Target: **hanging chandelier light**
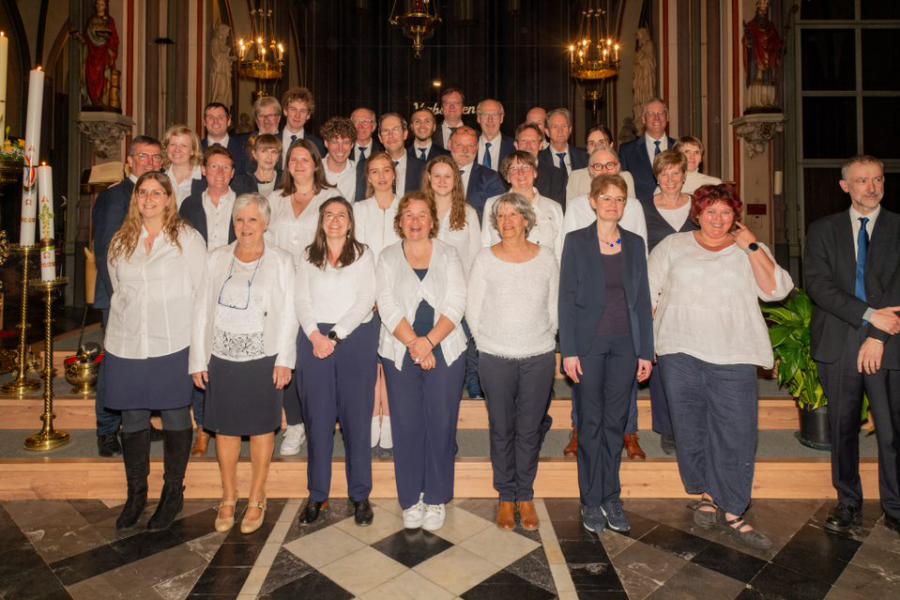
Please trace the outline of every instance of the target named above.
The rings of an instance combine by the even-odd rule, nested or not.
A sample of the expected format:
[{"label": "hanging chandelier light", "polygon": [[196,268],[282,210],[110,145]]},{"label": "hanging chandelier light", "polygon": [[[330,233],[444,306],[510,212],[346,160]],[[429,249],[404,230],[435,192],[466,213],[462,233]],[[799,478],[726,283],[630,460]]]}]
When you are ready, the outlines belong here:
[{"label": "hanging chandelier light", "polygon": [[621,44],[614,36],[609,7],[609,0],[585,0],[584,7],[581,12],[577,34],[568,47],[570,58],[570,72],[573,79],[584,86],[585,98],[592,101],[596,110],[596,104],[602,97],[602,83],[618,74]]},{"label": "hanging chandelier light", "polygon": [[441,23],[441,19],[437,12],[436,2],[429,0],[402,0],[407,9],[397,12],[397,0],[394,0],[389,23],[400,28],[403,34],[412,40],[416,59],[421,57],[421,52],[424,46],[424,41],[433,35],[437,25]]},{"label": "hanging chandelier light", "polygon": [[261,87],[266,82],[278,80],[283,76],[285,51],[285,44],[275,36],[275,13],[273,7],[273,0],[251,0],[250,18],[251,22],[251,36],[247,39],[242,38],[238,40],[238,53],[239,73],[241,77],[257,80]]}]

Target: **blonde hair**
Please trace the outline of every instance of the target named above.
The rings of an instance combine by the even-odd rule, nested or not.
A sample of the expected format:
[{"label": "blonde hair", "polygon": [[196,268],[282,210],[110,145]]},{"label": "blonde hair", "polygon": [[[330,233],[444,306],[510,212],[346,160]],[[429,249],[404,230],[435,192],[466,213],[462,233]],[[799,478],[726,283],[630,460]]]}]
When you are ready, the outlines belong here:
[{"label": "blonde hair", "polygon": [[163,173],[156,171],[150,171],[141,176],[135,184],[129,205],[127,214],[121,227],[114,235],[110,243],[108,254],[109,258],[114,261],[120,258],[130,260],[136,248],[141,235],[143,220],[138,208],[137,201],[138,193],[145,181],[153,180],[161,185],[167,196],[168,200],[163,213],[163,223],[162,232],[170,242],[181,250],[181,246],[178,237],[180,230],[185,224],[178,214],[174,191],[169,177]]},{"label": "blonde hair", "polygon": [[431,159],[427,164],[422,183],[422,192],[436,204],[436,197],[431,183],[432,171],[437,164],[444,164],[449,166],[453,175],[453,188],[451,192],[450,227],[451,231],[463,230],[466,226],[466,201],[458,166],[452,156],[446,155],[440,155]]},{"label": "blonde hair", "polygon": [[164,133],[162,146],[164,157],[164,167],[167,168],[172,164],[168,158],[167,151],[172,135],[187,135],[191,141],[191,149],[190,162],[193,167],[200,165],[202,160],[202,153],[200,149],[200,142],[198,137],[195,132],[184,125],[173,125]]}]

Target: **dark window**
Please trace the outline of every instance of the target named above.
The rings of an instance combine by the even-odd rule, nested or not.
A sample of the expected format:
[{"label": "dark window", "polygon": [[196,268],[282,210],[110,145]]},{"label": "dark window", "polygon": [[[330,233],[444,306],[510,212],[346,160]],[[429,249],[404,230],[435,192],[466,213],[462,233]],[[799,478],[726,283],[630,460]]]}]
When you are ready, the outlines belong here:
[{"label": "dark window", "polygon": [[805,97],[803,101],[803,158],[835,158],[842,159],[856,154],[857,143],[856,110],[856,99],[852,97]]},{"label": "dark window", "polygon": [[900,29],[862,29],[862,63],[863,89],[874,91],[895,91],[900,90]]},{"label": "dark window", "polygon": [[[801,19],[816,20],[826,19],[830,20],[841,19],[854,19],[854,8],[855,0],[802,0],[801,9]],[[870,3],[890,3],[894,0],[875,0]]]},{"label": "dark window", "polygon": [[883,159],[890,158],[900,158],[900,149],[897,142],[900,137],[900,115],[898,111],[900,103],[896,97],[865,97],[863,101],[863,131],[864,153],[874,155]]},{"label": "dark window", "polygon": [[900,3],[895,0],[861,0],[861,17],[864,19],[900,19]]},{"label": "dark window", "polygon": [[855,55],[854,32],[850,29],[806,29],[801,32],[802,82],[803,90],[855,90]]},{"label": "dark window", "polygon": [[849,205],[849,198],[841,189],[839,185],[840,177],[840,167],[830,168],[804,168],[804,190],[805,206],[804,213],[805,227],[820,218],[847,209]]}]

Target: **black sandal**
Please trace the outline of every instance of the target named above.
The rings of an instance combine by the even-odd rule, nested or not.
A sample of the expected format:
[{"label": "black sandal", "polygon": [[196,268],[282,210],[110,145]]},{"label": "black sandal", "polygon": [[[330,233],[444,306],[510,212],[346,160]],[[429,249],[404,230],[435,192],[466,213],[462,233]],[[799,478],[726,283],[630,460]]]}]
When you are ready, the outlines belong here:
[{"label": "black sandal", "polygon": [[[720,527],[728,532],[735,539],[748,547],[763,551],[768,550],[772,547],[772,542],[768,537],[752,528],[742,517],[737,517],[733,519],[728,519],[724,511],[719,508],[718,515],[718,523]],[[752,529],[741,531],[746,526]]]},{"label": "black sandal", "polygon": [[[707,500],[702,498],[692,506],[694,513],[693,519],[695,524],[700,527],[705,529],[709,529],[713,527],[717,524],[717,514],[719,510],[715,503],[711,500]],[[712,511],[706,510],[700,510],[704,508],[712,508]]]}]

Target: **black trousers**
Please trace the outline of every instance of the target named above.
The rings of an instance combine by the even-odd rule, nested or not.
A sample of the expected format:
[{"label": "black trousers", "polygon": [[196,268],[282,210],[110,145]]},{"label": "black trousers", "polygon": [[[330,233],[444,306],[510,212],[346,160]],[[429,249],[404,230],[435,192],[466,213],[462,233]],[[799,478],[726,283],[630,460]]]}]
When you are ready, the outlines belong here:
[{"label": "black trousers", "polygon": [[868,396],[874,421],[878,447],[879,467],[879,489],[884,512],[900,520],[900,464],[897,459],[900,454],[900,371],[883,369],[873,375],[860,374],[857,369],[857,358],[860,346],[865,339],[865,328],[860,328],[855,337],[846,344],[841,358],[833,363],[817,363],[825,394],[829,398],[828,410],[832,444],[831,456],[833,485],[837,491],[839,502],[859,507],[863,499],[859,470],[859,440],[860,418],[864,393]]}]

